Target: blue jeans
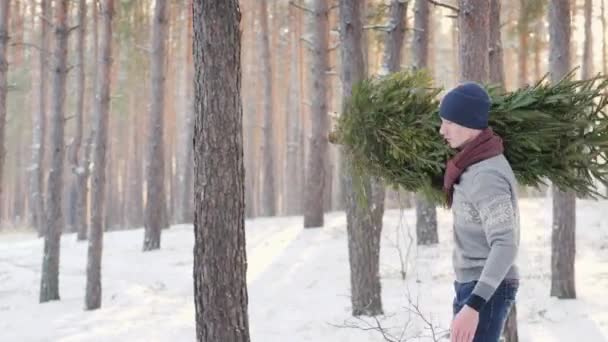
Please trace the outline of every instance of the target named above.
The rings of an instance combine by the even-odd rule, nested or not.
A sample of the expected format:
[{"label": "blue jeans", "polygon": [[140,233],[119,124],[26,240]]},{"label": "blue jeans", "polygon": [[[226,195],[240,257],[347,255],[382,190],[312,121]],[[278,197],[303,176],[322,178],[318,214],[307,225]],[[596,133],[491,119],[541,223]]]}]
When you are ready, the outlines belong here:
[{"label": "blue jeans", "polygon": [[[505,279],[498,287],[495,292],[482,309],[480,313],[478,326],[474,337],[473,342],[498,342],[505,324],[507,318],[515,299],[519,286],[519,280],[515,279]],[[453,310],[454,316],[464,307],[477,282],[476,280],[471,282],[463,283],[454,282],[456,295],[453,304]]]}]

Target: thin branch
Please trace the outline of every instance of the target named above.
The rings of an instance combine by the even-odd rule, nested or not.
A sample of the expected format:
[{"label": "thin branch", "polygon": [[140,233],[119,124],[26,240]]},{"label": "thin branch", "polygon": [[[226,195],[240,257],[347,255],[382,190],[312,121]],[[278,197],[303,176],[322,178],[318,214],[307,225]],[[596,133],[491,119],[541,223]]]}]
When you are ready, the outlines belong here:
[{"label": "thin branch", "polygon": [[294,1],[290,1],[289,3],[290,5],[302,10],[303,10],[312,14],[316,14],[315,13],[313,10],[306,7]]},{"label": "thin branch", "polygon": [[390,31],[391,27],[386,25],[365,25],[363,28],[363,29],[368,30],[378,30],[388,32]]},{"label": "thin branch", "polygon": [[336,50],[339,46],[340,48],[340,43],[339,40],[336,44],[328,48],[328,52],[329,52]]},{"label": "thin branch", "polygon": [[[64,122],[66,122],[76,117],[75,115],[71,115],[73,116],[69,116],[64,118]],[[69,148],[69,143],[68,146]]]},{"label": "thin branch", "polygon": [[335,4],[331,6],[328,8],[328,11],[331,11],[339,7],[339,4]]},{"label": "thin branch", "polygon": [[75,26],[74,26],[68,29],[67,33],[68,35],[73,31],[79,28],[80,26],[81,25],[77,25]]},{"label": "thin branch", "polygon": [[46,53],[50,53],[49,51],[45,50],[44,50],[39,46],[35,44],[31,43],[23,42],[15,42],[10,45],[12,46],[22,46],[34,48],[40,52]]},{"label": "thin branch", "polygon": [[456,7],[446,4],[444,4],[434,0],[426,0],[430,3],[436,6],[447,8],[452,10],[458,13],[460,13],[460,10]]},{"label": "thin branch", "polygon": [[308,39],[304,37],[301,37],[301,40],[305,42],[307,44],[308,48],[312,50],[313,48],[314,50],[314,47],[313,42]]},{"label": "thin branch", "polygon": [[339,73],[334,70],[329,70],[324,73],[327,75],[335,75],[333,76],[339,75],[337,74]]},{"label": "thin branch", "polygon": [[44,16],[39,14],[38,17],[42,20],[48,24],[46,25],[54,26],[52,22],[49,18],[47,18]]},{"label": "thin branch", "polygon": [[139,44],[136,43],[134,44],[135,48],[136,48],[143,51],[147,53],[151,53],[153,51],[150,48],[143,46]]}]

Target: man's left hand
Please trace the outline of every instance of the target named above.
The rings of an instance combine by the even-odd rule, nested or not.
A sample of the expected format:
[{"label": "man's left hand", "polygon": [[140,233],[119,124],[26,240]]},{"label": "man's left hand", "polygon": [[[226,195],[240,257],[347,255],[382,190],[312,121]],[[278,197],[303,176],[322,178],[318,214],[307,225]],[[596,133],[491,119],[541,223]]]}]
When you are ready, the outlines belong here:
[{"label": "man's left hand", "polygon": [[466,305],[465,305],[455,317],[452,323],[451,334],[451,342],[472,342],[479,322],[479,314],[477,311]]}]

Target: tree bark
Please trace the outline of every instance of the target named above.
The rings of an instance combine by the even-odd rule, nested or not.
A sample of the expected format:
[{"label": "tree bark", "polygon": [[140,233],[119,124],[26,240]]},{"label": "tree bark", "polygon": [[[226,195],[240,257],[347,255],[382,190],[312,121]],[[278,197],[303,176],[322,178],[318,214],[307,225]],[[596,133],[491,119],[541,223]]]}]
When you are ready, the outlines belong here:
[{"label": "tree bark", "polygon": [[[347,156],[345,154],[344,159],[347,172],[344,179],[347,198],[347,225],[351,289],[352,315],[357,316],[364,315],[373,316],[383,314],[379,273],[380,238],[382,227],[382,218],[384,211],[384,186],[379,181],[363,176],[360,183],[361,187],[355,188],[353,180],[354,175]],[[344,106],[352,93],[353,85],[364,78],[366,69],[364,65],[362,37],[363,31],[360,3],[346,0],[340,0],[339,4],[340,8],[341,60]]]},{"label": "tree bark", "polygon": [[301,205],[302,181],[299,176],[299,171],[302,166],[300,158],[300,137],[302,134],[302,129],[300,119],[300,105],[301,91],[299,86],[298,67],[299,60],[298,55],[300,36],[297,25],[296,9],[289,5],[290,39],[290,46],[291,50],[289,60],[290,67],[286,106],[285,106],[287,115],[286,126],[287,137],[286,142],[286,159],[284,172],[285,206],[285,213],[288,215],[295,215],[301,213]]},{"label": "tree bark", "polygon": [[328,143],[327,136],[329,124],[326,95],[328,90],[326,73],[328,65],[328,43],[327,39],[328,25],[328,11],[327,0],[313,0],[312,41],[312,47],[311,90],[311,133],[306,171],[306,185],[304,191],[304,228],[322,227],[324,223],[324,199],[328,167]]},{"label": "tree bark", "polygon": [[[407,11],[408,3],[398,0],[392,0],[390,4],[388,25],[389,29],[386,34],[384,39],[385,49],[383,56],[383,61],[380,74],[386,74],[399,71],[402,58],[401,53],[403,45],[405,33],[405,19]],[[428,5],[425,10],[428,17]],[[414,44],[416,44],[416,37],[414,37]]]},{"label": "tree bark", "polygon": [[[5,129],[6,123],[7,103],[6,103],[8,87],[8,62],[7,57],[9,41],[9,35],[10,1],[4,0],[0,4],[0,198],[3,196],[2,181],[5,157],[6,157],[5,146]],[[2,211],[2,204],[3,200],[0,200],[0,214]]]},{"label": "tree bark", "polygon": [[166,224],[166,212],[164,174],[164,152],[163,141],[164,131],[163,114],[164,110],[165,58],[165,48],[167,21],[166,1],[156,0],[154,19],[152,26],[151,82],[151,106],[148,133],[147,198],[145,212],[145,233],[143,250],[148,251],[160,248],[161,230]]},{"label": "tree bark", "polygon": [[[551,261],[551,295],[560,298],[576,298],[575,283],[575,238],[576,224],[575,195],[572,191],[563,192],[554,187],[553,192],[552,256]],[[556,83],[570,71],[570,38],[571,34],[570,19],[570,5],[569,0],[551,0],[549,4],[549,24],[550,42],[549,63],[551,82]]]},{"label": "tree bark", "polygon": [[503,51],[501,33],[501,7],[500,0],[490,0],[490,19],[489,23],[490,27],[489,34],[489,81],[494,84],[500,85],[501,87],[505,88],[504,72]]},{"label": "tree bark", "polygon": [[263,140],[261,149],[262,153],[262,165],[261,198],[261,216],[276,216],[276,191],[275,180],[276,176],[274,170],[275,150],[273,134],[273,108],[274,96],[272,82],[273,82],[272,65],[270,50],[270,43],[269,38],[270,34],[268,26],[268,12],[266,4],[267,0],[257,0],[258,4],[260,29],[259,33],[260,45],[260,50],[261,76],[263,84],[263,132]]},{"label": "tree bark", "polygon": [[[177,209],[179,216],[179,223],[193,222],[193,207],[192,209],[193,199],[192,183],[193,177],[193,148],[192,144],[193,134],[193,119],[194,111],[192,74],[193,76],[192,59],[192,44],[185,44],[185,60],[186,64],[182,76],[186,94],[184,101],[183,117],[184,121],[182,128],[185,132],[183,141],[180,148],[180,156],[182,160],[180,164],[180,194],[179,203],[182,203]],[[185,37],[186,42],[192,42],[192,10],[191,1],[188,1],[189,6],[185,8],[188,24],[183,33]]]},{"label": "tree bark", "polygon": [[56,0],[55,7],[55,34],[56,42],[54,52],[53,83],[51,107],[52,121],[51,149],[52,153],[51,168],[48,179],[47,214],[45,225],[45,236],[40,295],[40,302],[46,302],[52,300],[59,300],[59,273],[60,239],[64,221],[62,211],[62,201],[64,158],[65,153],[64,142],[65,101],[67,66],[68,29],[67,22],[69,0]]},{"label": "tree bark", "polygon": [[194,0],[194,7],[195,119],[194,130],[195,218],[194,275],[194,292],[196,312],[196,333],[198,342],[249,342],[248,299],[246,280],[246,259],[244,217],[244,176],[243,153],[240,56],[241,50],[239,22],[241,17],[237,0]]},{"label": "tree bark", "polygon": [[588,79],[592,77],[594,72],[593,69],[593,45],[592,22],[592,0],[585,0],[584,5],[584,15],[585,19],[584,30],[584,49],[583,53],[582,74],[582,79]]},{"label": "tree bark", "polygon": [[102,0],[102,18],[101,43],[100,47],[101,53],[101,58],[98,62],[98,75],[96,89],[96,98],[94,119],[95,133],[93,164],[92,195],[92,213],[88,249],[87,276],[85,306],[86,310],[94,310],[101,306],[102,293],[101,282],[101,266],[103,242],[103,235],[105,228],[104,218],[105,200],[106,163],[109,113],[110,101],[110,79],[112,63],[112,20],[114,8],[114,0]]},{"label": "tree bark", "polygon": [[70,226],[72,231],[77,231],[87,230],[81,226],[86,225],[84,203],[79,200],[83,198],[82,192],[86,190],[84,190],[83,174],[86,166],[81,158],[82,153],[83,127],[84,117],[84,100],[86,84],[85,81],[85,60],[84,55],[85,47],[86,25],[86,0],[79,0],[78,5],[78,13],[77,60],[77,80],[76,89],[77,93],[76,106],[76,132],[69,150],[70,151],[69,160],[73,177],[71,184],[69,207]]},{"label": "tree bark", "polygon": [[461,81],[487,82],[489,73],[488,63],[489,17],[489,2],[486,0],[459,0],[459,6],[460,12],[458,18],[459,24],[460,40],[459,49],[460,71]]},{"label": "tree bark", "polygon": [[[412,49],[413,51],[413,67],[416,69],[429,69],[429,64],[428,59],[429,53],[430,15],[429,2],[426,0],[416,0],[415,7],[414,37]],[[418,245],[430,245],[438,243],[437,217],[435,205],[420,194],[415,195],[416,211],[416,233]]]},{"label": "tree bark", "polygon": [[528,83],[528,51],[529,21],[530,21],[529,14],[526,8],[526,0],[520,0],[520,15],[517,24],[518,36],[519,40],[518,55],[518,67],[519,65],[518,74],[518,82],[520,87],[525,87]]},{"label": "tree bark", "polygon": [[[43,235],[44,207],[44,164],[46,121],[47,75],[47,64],[49,44],[48,37],[48,25],[46,21],[40,20],[40,37],[39,44],[40,48],[37,68],[39,73],[38,78],[38,105],[32,114],[32,145],[30,175],[29,179],[30,185],[29,190],[30,194],[31,222],[38,232],[39,237]],[[50,11],[50,0],[40,0],[41,17],[48,18]]]},{"label": "tree bark", "polygon": [[602,74],[605,75],[608,73],[608,64],[606,40],[606,33],[607,27],[606,29],[605,7],[605,0],[601,0],[601,14],[600,19],[601,17],[602,31]]}]

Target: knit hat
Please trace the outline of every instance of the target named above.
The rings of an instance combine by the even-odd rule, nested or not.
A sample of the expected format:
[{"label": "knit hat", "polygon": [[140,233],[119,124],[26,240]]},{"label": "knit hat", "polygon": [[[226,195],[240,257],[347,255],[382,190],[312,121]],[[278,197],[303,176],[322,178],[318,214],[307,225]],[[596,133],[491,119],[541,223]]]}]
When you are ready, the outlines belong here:
[{"label": "knit hat", "polygon": [[474,82],[467,82],[457,86],[448,92],[443,98],[440,105],[440,116],[445,119],[471,129],[484,129],[488,127],[488,119],[491,102],[489,95],[482,86]]}]

